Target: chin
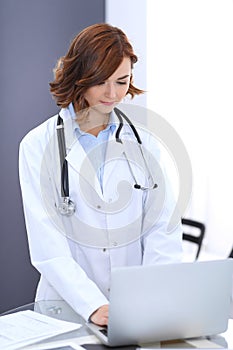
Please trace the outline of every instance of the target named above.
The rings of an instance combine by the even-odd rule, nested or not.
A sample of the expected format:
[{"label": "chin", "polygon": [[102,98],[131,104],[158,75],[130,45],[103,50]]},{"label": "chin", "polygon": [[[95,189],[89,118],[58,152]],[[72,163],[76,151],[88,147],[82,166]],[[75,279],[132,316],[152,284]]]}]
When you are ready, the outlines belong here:
[{"label": "chin", "polygon": [[108,114],[112,112],[112,111],[116,105],[116,103],[115,103],[111,105],[109,105],[99,104],[92,107],[92,108],[100,113],[104,114]]}]

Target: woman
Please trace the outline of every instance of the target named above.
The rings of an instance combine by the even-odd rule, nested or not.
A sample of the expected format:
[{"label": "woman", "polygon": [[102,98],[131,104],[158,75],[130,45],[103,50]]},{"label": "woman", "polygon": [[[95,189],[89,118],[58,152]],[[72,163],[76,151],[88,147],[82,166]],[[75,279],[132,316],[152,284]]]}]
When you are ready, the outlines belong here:
[{"label": "woman", "polygon": [[[172,262],[179,261],[181,257],[182,231],[179,224],[172,234],[167,234],[169,219],[174,209],[174,202],[159,159],[159,147],[152,135],[141,128],[140,135],[144,151],[142,153],[130,126],[123,124],[120,137],[117,133],[119,122],[116,116],[120,110],[115,108],[128,94],[133,97],[144,92],[133,85],[132,70],[137,58],[125,34],[119,29],[106,24],[96,24],[85,29],[74,38],[66,55],[59,60],[55,70],[55,79],[50,84],[52,94],[61,110],[59,114],[49,119],[26,135],[20,145],[19,171],[31,259],[41,276],[37,291],[36,300],[52,300],[63,299],[85,318],[99,325],[106,325],[108,321],[108,299],[110,284],[110,275],[112,267]],[[69,215],[62,215],[67,208],[61,202],[62,193],[68,182],[63,183],[65,171],[64,167],[68,167],[69,194],[76,206],[75,210],[70,210]],[[66,161],[60,157],[57,132],[64,127],[65,133]],[[64,176],[61,181],[61,170]]]}]

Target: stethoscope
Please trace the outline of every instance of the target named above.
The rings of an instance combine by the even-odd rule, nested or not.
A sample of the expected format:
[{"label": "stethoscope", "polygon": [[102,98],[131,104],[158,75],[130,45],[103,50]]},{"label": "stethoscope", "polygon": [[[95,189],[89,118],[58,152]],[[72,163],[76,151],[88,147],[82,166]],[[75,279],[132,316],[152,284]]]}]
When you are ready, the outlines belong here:
[{"label": "stethoscope", "polygon": [[[59,114],[58,114],[56,130],[57,130],[57,136],[59,152],[61,173],[61,200],[58,209],[59,213],[62,215],[70,216],[74,214],[76,207],[75,203],[70,199],[69,190],[69,184],[68,163],[66,159],[66,147],[64,129],[64,124],[63,120]],[[137,141],[144,164],[149,175],[152,180],[153,185],[151,187],[147,187],[140,185],[137,181],[132,168],[129,161],[126,153],[124,152],[125,157],[127,161],[132,178],[133,177],[135,184],[132,186],[136,189],[139,189],[145,191],[156,189],[158,186],[154,181],[147,162],[144,156],[142,148],[142,142],[140,137],[135,127],[130,120],[122,111],[115,107],[114,111],[117,116],[119,120],[119,125],[115,135],[116,142],[123,143],[120,135],[123,125],[124,125],[123,120],[124,119],[130,127]]]}]

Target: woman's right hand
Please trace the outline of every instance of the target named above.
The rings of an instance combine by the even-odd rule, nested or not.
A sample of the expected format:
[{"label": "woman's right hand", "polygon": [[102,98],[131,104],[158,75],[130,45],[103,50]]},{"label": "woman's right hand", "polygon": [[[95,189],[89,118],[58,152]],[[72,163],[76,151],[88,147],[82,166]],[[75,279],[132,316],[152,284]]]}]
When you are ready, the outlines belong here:
[{"label": "woman's right hand", "polygon": [[97,309],[90,317],[91,322],[92,322],[100,326],[103,326],[108,325],[108,318],[109,306],[110,305],[106,304]]}]

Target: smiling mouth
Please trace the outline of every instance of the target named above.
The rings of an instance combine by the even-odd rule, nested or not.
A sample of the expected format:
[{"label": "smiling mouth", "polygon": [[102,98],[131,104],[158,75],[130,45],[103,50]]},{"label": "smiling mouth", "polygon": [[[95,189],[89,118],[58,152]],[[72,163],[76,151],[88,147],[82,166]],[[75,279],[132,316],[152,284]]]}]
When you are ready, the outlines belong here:
[{"label": "smiling mouth", "polygon": [[110,102],[104,101],[100,101],[100,103],[106,106],[111,106],[115,104],[115,101]]}]

